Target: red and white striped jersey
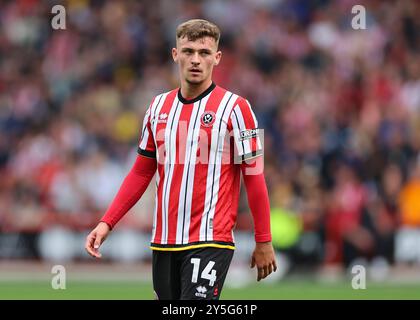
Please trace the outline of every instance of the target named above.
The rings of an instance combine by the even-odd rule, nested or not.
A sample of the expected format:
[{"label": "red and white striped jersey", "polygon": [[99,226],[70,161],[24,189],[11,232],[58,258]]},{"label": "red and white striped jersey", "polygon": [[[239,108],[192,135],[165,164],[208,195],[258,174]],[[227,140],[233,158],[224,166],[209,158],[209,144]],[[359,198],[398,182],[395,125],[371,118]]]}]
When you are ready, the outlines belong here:
[{"label": "red and white striped jersey", "polygon": [[262,147],[258,132],[258,122],[247,100],[214,84],[194,100],[187,100],[183,98],[179,89],[158,95],[153,100],[145,115],[138,153],[148,157],[156,157],[158,163],[156,181],[156,202],[154,214],[151,248],[155,250],[181,250],[206,246],[229,248],[234,249],[233,231],[237,214],[240,189],[240,163],[244,160],[262,154]]}]

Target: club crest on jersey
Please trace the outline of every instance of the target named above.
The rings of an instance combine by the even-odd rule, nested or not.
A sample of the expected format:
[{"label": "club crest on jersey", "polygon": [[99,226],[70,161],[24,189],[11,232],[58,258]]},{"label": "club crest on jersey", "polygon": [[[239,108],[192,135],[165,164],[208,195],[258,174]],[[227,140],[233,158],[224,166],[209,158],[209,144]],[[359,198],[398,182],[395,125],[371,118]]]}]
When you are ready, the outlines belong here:
[{"label": "club crest on jersey", "polygon": [[214,112],[210,111],[205,111],[207,112],[204,112],[201,118],[201,125],[206,127],[210,127],[214,124],[216,117]]}]

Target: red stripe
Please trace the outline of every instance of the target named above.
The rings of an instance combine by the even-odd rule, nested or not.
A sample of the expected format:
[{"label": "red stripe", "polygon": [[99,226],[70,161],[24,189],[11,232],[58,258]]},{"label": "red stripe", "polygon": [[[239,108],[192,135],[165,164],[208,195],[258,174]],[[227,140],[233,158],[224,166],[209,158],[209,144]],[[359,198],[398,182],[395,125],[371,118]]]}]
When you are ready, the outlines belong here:
[{"label": "red stripe", "polygon": [[[160,180],[157,191],[158,197],[156,207],[157,205],[156,228],[155,237],[151,242],[157,243],[161,243],[162,237],[162,212],[163,182],[165,177],[164,166],[164,139],[164,131],[159,130],[164,130],[165,124],[158,123],[156,128],[156,132],[154,133],[157,137],[156,141],[157,145],[157,149],[160,155],[160,160],[158,163],[158,169]],[[169,114],[169,111],[173,103],[176,96],[177,90],[172,90],[166,97],[166,98],[161,109],[160,114],[165,113]],[[155,121],[157,120],[159,115],[157,113]]]},{"label": "red stripe", "polygon": [[[199,241],[201,220],[204,209],[206,193],[206,188],[208,165],[211,143],[211,127],[208,128],[201,126],[199,138],[199,144],[197,152],[197,162],[202,155],[200,150],[204,150],[208,153],[205,155],[206,159],[205,163],[201,162],[197,163],[195,169],[193,192],[194,196],[192,200],[191,211],[191,215],[189,235],[189,241],[192,242]],[[205,107],[205,111],[211,111],[217,114],[217,110],[223,97],[227,90],[217,86],[212,92]]]}]

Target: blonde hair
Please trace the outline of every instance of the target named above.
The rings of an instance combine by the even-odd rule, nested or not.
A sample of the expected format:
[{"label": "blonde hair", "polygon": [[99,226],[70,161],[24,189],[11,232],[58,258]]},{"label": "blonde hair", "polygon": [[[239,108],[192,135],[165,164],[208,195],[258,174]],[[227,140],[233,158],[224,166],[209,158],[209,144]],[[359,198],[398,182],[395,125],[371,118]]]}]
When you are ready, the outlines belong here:
[{"label": "blonde hair", "polygon": [[206,37],[210,37],[214,39],[217,45],[218,45],[220,37],[220,29],[214,24],[206,20],[200,19],[193,19],[185,22],[179,25],[176,30],[176,36],[178,40],[186,36],[189,41],[194,41],[201,38]]}]

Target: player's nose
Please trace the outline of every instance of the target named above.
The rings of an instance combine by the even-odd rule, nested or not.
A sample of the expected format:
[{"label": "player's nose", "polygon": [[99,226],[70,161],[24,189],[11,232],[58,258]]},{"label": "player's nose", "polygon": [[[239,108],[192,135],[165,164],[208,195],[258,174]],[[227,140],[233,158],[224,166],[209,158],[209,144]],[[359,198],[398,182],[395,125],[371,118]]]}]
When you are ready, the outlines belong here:
[{"label": "player's nose", "polygon": [[191,59],[192,64],[196,65],[200,64],[199,53],[197,52],[192,55],[192,61]]}]

